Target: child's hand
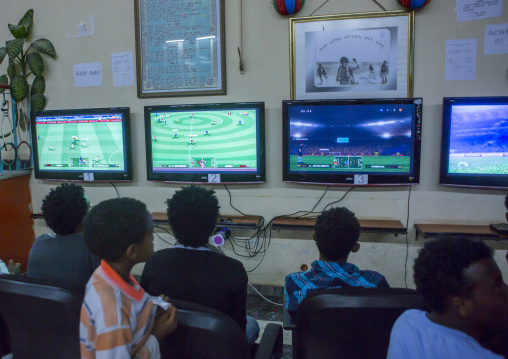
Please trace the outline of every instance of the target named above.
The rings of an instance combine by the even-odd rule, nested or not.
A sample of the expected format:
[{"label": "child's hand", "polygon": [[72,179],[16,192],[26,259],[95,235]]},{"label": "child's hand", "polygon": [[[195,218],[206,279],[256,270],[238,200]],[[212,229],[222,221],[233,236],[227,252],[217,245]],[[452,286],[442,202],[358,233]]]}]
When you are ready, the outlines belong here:
[{"label": "child's hand", "polygon": [[8,270],[10,274],[20,274],[20,267],[21,263],[14,263],[13,259],[10,259],[7,266]]},{"label": "child's hand", "polygon": [[165,311],[159,309],[156,314],[155,318],[155,322],[154,326],[152,330],[152,335],[154,335],[159,341],[176,330],[177,326],[177,312],[178,312],[177,308],[170,304],[170,307]]}]

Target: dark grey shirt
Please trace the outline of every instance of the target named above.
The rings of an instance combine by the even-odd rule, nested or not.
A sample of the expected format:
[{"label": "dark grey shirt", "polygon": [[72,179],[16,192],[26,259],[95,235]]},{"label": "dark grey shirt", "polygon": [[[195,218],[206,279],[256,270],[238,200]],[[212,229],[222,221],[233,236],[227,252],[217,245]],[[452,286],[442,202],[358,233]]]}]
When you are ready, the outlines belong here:
[{"label": "dark grey shirt", "polygon": [[89,252],[85,244],[82,232],[63,236],[52,234],[44,234],[37,237],[30,251],[28,261],[27,276],[37,277],[69,282],[73,284],[81,285],[85,286],[94,271],[100,264],[100,259]]}]

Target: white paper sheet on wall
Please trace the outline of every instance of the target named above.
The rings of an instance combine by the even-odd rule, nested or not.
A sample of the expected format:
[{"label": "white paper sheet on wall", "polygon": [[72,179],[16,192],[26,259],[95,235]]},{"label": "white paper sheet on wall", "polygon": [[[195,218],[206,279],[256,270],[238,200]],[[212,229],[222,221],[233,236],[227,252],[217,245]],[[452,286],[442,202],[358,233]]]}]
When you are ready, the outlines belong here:
[{"label": "white paper sheet on wall", "polygon": [[102,63],[84,63],[82,64],[74,64],[73,68],[74,74],[74,87],[102,86]]},{"label": "white paper sheet on wall", "polygon": [[131,52],[122,52],[120,53],[112,53],[111,56],[112,65],[113,81],[113,86],[127,86],[135,84],[134,72],[133,53]]},{"label": "white paper sheet on wall", "polygon": [[494,25],[486,25],[485,28],[484,54],[488,55],[493,54],[508,54],[508,24],[496,24]]},{"label": "white paper sheet on wall", "polygon": [[500,17],[502,14],[502,0],[456,0],[457,18],[457,22],[469,21],[482,19],[496,17]]},{"label": "white paper sheet on wall", "polygon": [[476,63],[477,39],[461,39],[459,40],[447,40],[446,43],[445,72],[445,81],[460,80],[472,80],[476,79]]}]

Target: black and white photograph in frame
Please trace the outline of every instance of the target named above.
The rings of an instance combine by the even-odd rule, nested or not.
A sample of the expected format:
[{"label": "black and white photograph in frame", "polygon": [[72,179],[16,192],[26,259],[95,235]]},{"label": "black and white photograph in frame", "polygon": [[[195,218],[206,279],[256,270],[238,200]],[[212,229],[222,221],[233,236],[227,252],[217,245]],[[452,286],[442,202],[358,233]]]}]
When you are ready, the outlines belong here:
[{"label": "black and white photograph in frame", "polygon": [[291,99],[377,98],[394,98],[411,97],[413,90],[414,26],[414,13],[406,11],[385,11],[379,12],[316,16],[290,19],[290,33]]}]

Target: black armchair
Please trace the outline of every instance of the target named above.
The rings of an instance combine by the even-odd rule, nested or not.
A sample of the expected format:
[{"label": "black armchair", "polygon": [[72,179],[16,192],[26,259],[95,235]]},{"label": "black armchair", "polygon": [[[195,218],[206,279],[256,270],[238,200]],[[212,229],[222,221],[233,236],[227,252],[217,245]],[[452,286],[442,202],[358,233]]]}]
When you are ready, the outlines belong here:
[{"label": "black armchair", "polygon": [[161,358],[198,359],[274,359],[282,357],[282,326],[270,322],[266,327],[260,342],[252,351],[247,344],[244,333],[235,321],[225,314],[206,307],[184,301],[170,300],[178,309],[178,326],[176,331],[162,340],[160,344],[161,352]]},{"label": "black armchair", "polygon": [[79,335],[79,317],[84,294],[84,288],[70,287],[57,282],[36,278],[11,275],[0,275],[0,313],[9,329],[11,352],[15,358],[69,358],[80,358]]},{"label": "black armchair", "polygon": [[310,358],[317,359],[333,358],[346,359],[386,359],[391,330],[396,319],[407,309],[423,309],[423,298],[413,290],[409,289],[393,288],[382,289],[374,288],[343,288],[317,292],[304,299],[300,305],[294,322],[285,312],[285,328],[293,330],[293,358],[304,359]]}]

